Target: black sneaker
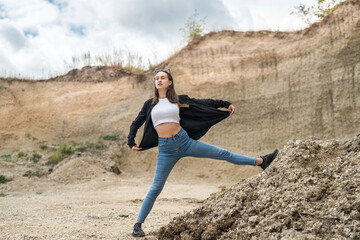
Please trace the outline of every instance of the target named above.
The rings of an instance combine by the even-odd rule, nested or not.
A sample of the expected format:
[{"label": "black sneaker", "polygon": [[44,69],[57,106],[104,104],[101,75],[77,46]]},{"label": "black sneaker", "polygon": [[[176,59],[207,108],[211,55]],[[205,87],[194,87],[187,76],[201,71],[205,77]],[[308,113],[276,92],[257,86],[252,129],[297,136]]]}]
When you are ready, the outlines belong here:
[{"label": "black sneaker", "polygon": [[135,223],[134,228],[132,235],[134,237],[141,237],[145,236],[145,234],[142,229],[141,227],[141,223]]},{"label": "black sneaker", "polygon": [[258,165],[264,170],[269,166],[276,157],[278,153],[278,151],[276,148],[275,151],[273,153],[263,156],[261,156],[262,160],[263,160],[262,164]]}]

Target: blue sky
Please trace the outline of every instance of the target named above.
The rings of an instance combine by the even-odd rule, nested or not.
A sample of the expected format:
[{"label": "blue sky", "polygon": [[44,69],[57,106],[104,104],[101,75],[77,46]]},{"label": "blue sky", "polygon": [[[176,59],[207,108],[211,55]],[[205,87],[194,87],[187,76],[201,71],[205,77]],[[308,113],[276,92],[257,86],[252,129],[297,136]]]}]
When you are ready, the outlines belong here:
[{"label": "blue sky", "polygon": [[168,0],[52,0],[0,0],[0,76],[14,76],[19,74],[30,77],[39,78],[46,78],[52,75],[62,74],[69,70],[73,58],[88,52],[93,56],[105,55],[117,49],[121,49],[125,52],[129,51],[142,57],[143,62],[159,63],[175,51],[184,46],[182,33],[179,29],[183,27],[188,18],[197,10],[200,18],[205,18],[207,31],[216,31],[224,29],[229,29],[241,31],[254,30],[274,30],[291,31],[305,28],[306,24],[298,17],[290,14],[299,3],[312,4],[314,0],[210,0],[190,0],[186,1]]}]

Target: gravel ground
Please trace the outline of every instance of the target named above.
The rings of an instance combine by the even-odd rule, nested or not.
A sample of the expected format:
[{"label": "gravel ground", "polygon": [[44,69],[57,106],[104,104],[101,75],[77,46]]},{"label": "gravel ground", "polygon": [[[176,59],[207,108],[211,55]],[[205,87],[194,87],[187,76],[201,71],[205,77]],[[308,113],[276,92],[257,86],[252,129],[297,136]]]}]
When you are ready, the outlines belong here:
[{"label": "gravel ground", "polygon": [[[110,172],[105,172],[91,179],[71,176],[64,182],[56,181],[49,176],[39,178],[35,177],[30,179],[20,176],[14,176],[13,180],[5,184],[0,184],[0,193],[7,194],[0,198],[0,240],[29,239],[132,239],[131,234],[133,225],[137,217],[142,202],[152,182],[152,178],[131,178],[126,176],[116,175]],[[160,227],[166,225],[174,217],[185,213],[199,206],[201,202],[211,194],[222,190],[216,186],[216,182],[197,182],[193,179],[180,182],[175,179],[167,182],[163,191],[156,202],[143,227],[147,235],[146,239],[157,239],[156,234]],[[6,167],[15,171],[22,167],[0,160],[2,171]]]}]

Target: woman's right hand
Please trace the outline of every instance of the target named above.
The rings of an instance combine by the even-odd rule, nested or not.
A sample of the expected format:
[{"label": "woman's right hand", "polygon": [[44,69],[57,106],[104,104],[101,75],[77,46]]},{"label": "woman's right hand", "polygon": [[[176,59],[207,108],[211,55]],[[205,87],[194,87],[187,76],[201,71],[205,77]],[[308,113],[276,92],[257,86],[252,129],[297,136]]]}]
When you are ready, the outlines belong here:
[{"label": "woman's right hand", "polygon": [[138,145],[134,145],[136,146],[133,146],[131,150],[136,151],[138,151],[142,149],[143,148],[139,148]]}]

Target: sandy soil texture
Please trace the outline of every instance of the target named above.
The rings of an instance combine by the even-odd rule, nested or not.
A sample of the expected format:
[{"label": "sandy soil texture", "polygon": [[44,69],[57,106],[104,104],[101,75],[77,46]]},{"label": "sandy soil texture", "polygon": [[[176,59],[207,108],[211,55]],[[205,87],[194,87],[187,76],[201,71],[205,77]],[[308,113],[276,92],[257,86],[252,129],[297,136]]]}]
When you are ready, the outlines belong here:
[{"label": "sandy soil texture", "polygon": [[[150,187],[152,180],[153,168],[146,172],[124,171],[119,175],[105,169],[99,161],[100,157],[91,157],[86,153],[82,153],[80,156],[76,154],[67,158],[54,167],[46,166],[42,160],[35,164],[31,160],[24,158],[17,158],[14,153],[10,159],[0,159],[0,174],[5,176],[8,181],[0,186],[0,193],[4,195],[0,199],[0,239],[127,239],[131,238],[132,227],[138,215],[142,201]],[[182,178],[178,178],[179,170],[175,169],[174,174],[170,175],[163,191],[158,198],[143,227],[148,239],[156,239],[156,232],[174,217],[185,213],[199,206],[208,197],[213,193],[224,191],[219,185],[229,186],[244,179],[238,177],[208,178],[204,179],[203,175],[190,177],[189,174]],[[23,174],[31,171],[35,172],[35,169],[42,169],[45,175],[38,177],[24,177]],[[50,168],[54,171],[50,174],[46,173]],[[106,150],[103,155],[110,150]]]},{"label": "sandy soil texture", "polygon": [[[115,174],[110,172],[103,171],[102,175],[93,178],[83,179],[71,184],[66,184],[59,183],[47,177],[37,178],[17,177],[11,182],[0,185],[0,192],[8,194],[0,199],[0,239],[108,239],[131,239],[132,228],[138,214],[142,201],[150,186],[153,178],[132,178]],[[156,238],[153,233],[167,223],[174,217],[195,208],[212,193],[221,191],[216,182],[209,182],[201,183],[201,178],[183,181],[168,181],[163,191],[159,197],[143,228],[147,234],[148,239]],[[2,161],[0,164],[2,169],[8,164]]]}]

